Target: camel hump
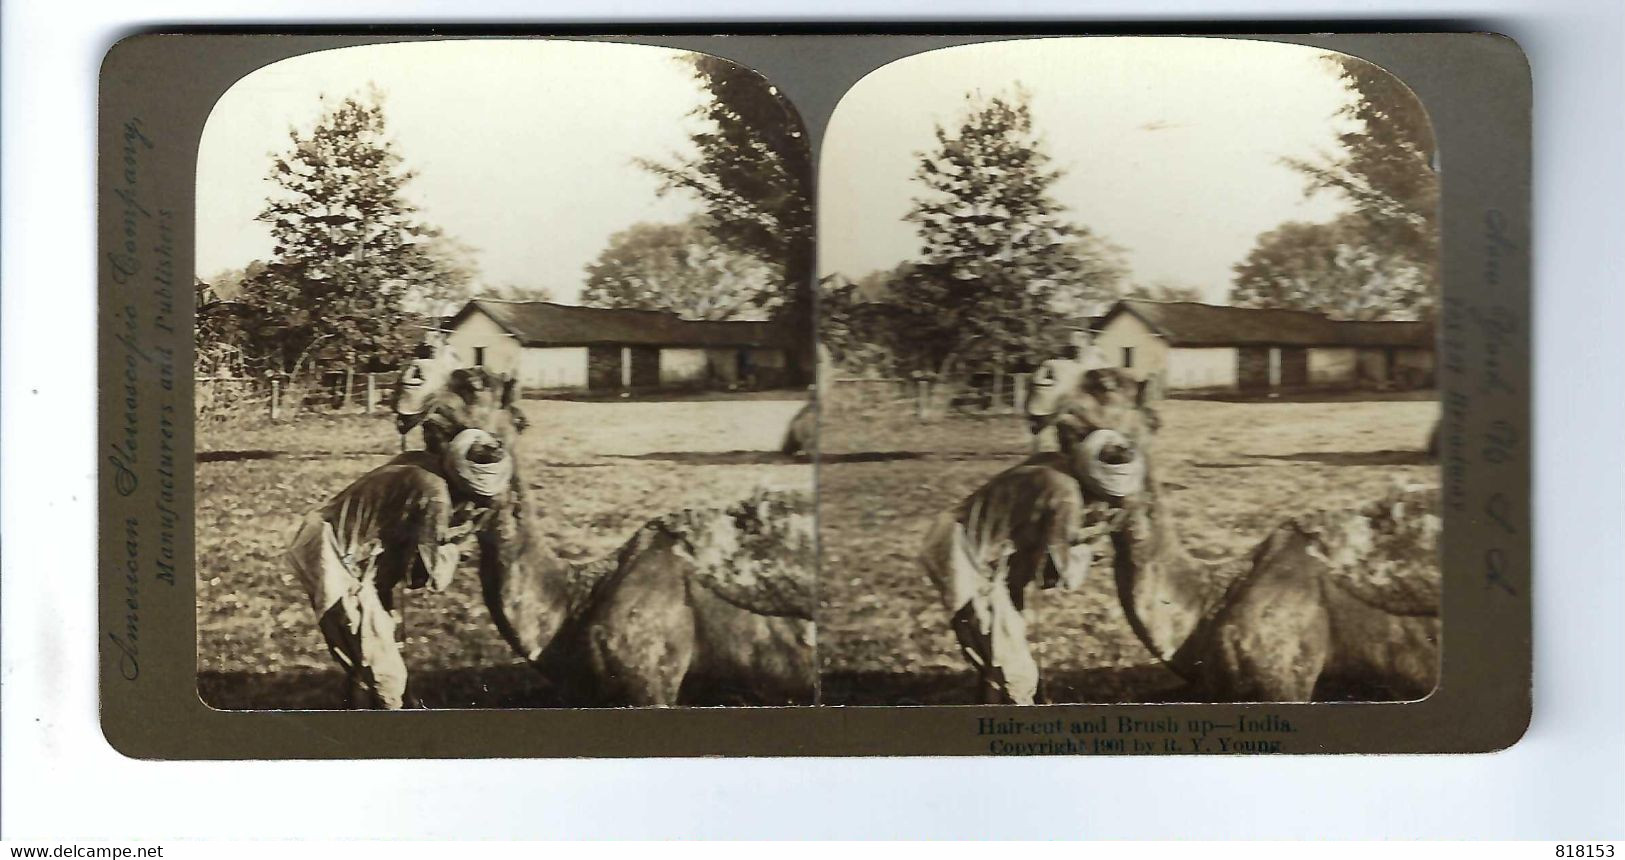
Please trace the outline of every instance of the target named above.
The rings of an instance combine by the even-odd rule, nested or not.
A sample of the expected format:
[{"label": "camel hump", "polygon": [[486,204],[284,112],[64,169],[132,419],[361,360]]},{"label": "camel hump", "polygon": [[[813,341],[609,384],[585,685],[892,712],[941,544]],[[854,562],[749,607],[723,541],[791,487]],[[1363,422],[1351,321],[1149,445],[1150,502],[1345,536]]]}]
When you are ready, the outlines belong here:
[{"label": "camel hump", "polygon": [[1309,539],[1309,552],[1328,565],[1327,583],[1360,601],[1394,615],[1437,616],[1440,606],[1442,577],[1438,554],[1438,540],[1441,529],[1440,492],[1437,487],[1401,489],[1358,509],[1314,514],[1296,519],[1290,523]]},{"label": "camel hump", "polygon": [[760,490],[728,507],[687,510],[669,514],[651,522],[644,531],[667,535],[673,542],[673,551],[693,565],[692,580],[729,603],[756,614],[813,620],[815,609],[816,582],[814,568],[815,546],[813,507],[810,493],[781,490]]}]

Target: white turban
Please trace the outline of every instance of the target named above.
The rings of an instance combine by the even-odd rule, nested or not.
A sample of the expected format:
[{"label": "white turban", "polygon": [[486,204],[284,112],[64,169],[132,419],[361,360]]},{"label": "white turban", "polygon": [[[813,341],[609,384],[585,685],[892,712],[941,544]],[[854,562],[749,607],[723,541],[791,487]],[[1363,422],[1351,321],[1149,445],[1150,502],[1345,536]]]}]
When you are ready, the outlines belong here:
[{"label": "white turban", "polygon": [[[1111,497],[1122,498],[1143,490],[1146,474],[1145,459],[1129,439],[1115,430],[1099,429],[1088,434],[1082,442],[1082,452],[1085,458],[1085,481],[1090,488]],[[1100,457],[1102,450],[1111,445],[1123,447],[1131,451],[1131,458],[1127,463],[1116,464],[1104,462]]]},{"label": "white turban", "polygon": [[469,459],[469,451],[477,444],[500,445],[500,441],[486,431],[478,429],[467,429],[457,434],[447,446],[445,456],[447,469],[464,487],[481,496],[492,497],[500,495],[508,486],[512,478],[514,469],[512,456],[504,447],[502,457],[494,463],[478,463]]}]

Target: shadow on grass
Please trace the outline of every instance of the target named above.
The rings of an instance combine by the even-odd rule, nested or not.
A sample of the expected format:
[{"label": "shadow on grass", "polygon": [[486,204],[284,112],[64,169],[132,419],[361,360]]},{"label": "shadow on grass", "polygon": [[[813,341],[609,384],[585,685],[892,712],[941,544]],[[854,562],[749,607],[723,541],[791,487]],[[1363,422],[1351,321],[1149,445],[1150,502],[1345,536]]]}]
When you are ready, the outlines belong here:
[{"label": "shadow on grass", "polygon": [[960,461],[982,461],[986,460],[1009,461],[1013,464],[1018,463],[1025,456],[1023,452],[999,451],[872,451],[870,452],[853,452],[821,455],[820,460],[821,464],[841,463],[864,463],[912,460]]},{"label": "shadow on grass", "polygon": [[1382,466],[1429,465],[1433,463],[1424,450],[1382,450],[1355,452],[1307,452],[1287,454],[1246,454],[1251,459],[1314,463],[1333,466]]},{"label": "shadow on grass", "polygon": [[199,451],[196,455],[196,462],[202,463],[209,462],[231,462],[235,461],[269,459],[281,457],[283,452],[259,449],[253,450]]},{"label": "shadow on grass", "polygon": [[[689,451],[655,452],[633,455],[613,455],[616,459],[671,462],[692,465],[768,465],[809,463],[810,459],[802,455],[786,455],[779,452],[763,451],[694,452]],[[968,452],[872,451],[824,454],[819,457],[820,464],[870,463],[912,460],[965,460],[1010,459],[1008,453]]]},{"label": "shadow on grass", "polygon": [[300,461],[358,460],[392,456],[397,452],[365,451],[313,451],[294,453],[259,449],[249,450],[199,451],[194,460],[199,463],[222,462],[233,462],[270,459]]},{"label": "shadow on grass", "polygon": [[870,463],[925,459],[928,455],[924,453],[912,451],[872,451],[868,452],[854,452],[821,454],[818,459],[821,465],[830,464],[853,463]]},{"label": "shadow on grass", "polygon": [[678,451],[674,452],[655,452],[633,455],[612,455],[615,459],[670,462],[688,465],[778,465],[810,462],[806,458],[770,451],[736,451],[714,452]]}]

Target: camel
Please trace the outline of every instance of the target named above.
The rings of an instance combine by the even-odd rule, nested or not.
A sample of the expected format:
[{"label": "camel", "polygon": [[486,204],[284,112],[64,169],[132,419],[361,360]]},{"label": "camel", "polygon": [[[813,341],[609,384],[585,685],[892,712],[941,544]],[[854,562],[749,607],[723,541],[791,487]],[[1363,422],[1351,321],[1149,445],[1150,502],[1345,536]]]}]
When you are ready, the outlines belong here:
[{"label": "camel", "polygon": [[1274,529],[1241,564],[1243,572],[1222,590],[1214,583],[1233,562],[1208,562],[1191,557],[1181,544],[1166,505],[1158,501],[1156,488],[1132,506],[1127,527],[1113,535],[1115,580],[1126,616],[1138,637],[1166,665],[1191,684],[1190,694],[1198,700],[1296,702],[1336,699],[1399,700],[1422,698],[1434,688],[1438,672],[1440,571],[1438,567],[1439,489],[1435,487],[1399,489],[1361,508],[1296,516]]},{"label": "camel", "polygon": [[[520,461],[509,493],[497,499],[478,537],[481,593],[502,636],[514,651],[554,680],[569,701],[599,705],[656,706],[715,703],[748,704],[811,704],[816,683],[813,611],[813,531],[810,499],[806,493],[762,490],[728,507],[677,512],[649,520],[613,556],[581,565],[562,561],[540,539]],[[430,467],[440,459],[436,448],[462,429],[482,428],[504,442],[517,460],[514,387],[510,380],[480,368],[453,370],[426,398],[424,437],[430,450],[399,455],[393,462]]]},{"label": "camel", "polygon": [[[1092,511],[1109,521],[1115,583],[1128,623],[1150,652],[1190,684],[1193,698],[1212,701],[1298,701],[1355,696],[1374,700],[1424,697],[1435,685],[1438,660],[1439,571],[1436,558],[1439,500],[1437,488],[1399,492],[1358,510],[1296,517],[1273,530],[1246,561],[1205,562],[1185,551],[1157,476],[1152,440],[1158,425],[1147,388],[1120,369],[1090,370],[1061,410],[1062,454],[1039,454],[990,481],[978,494],[989,501],[1024,493],[993,490],[1002,483],[1032,489],[1033,510],[994,517],[1010,523],[993,541],[1008,541],[1013,558],[1063,559],[1056,540],[1077,544],[1091,532],[1077,514]],[[1080,478],[1087,470],[1082,441],[1099,429],[1119,432],[1147,465],[1143,488],[1120,498],[1105,497]],[[1022,575],[1014,564],[1007,584],[1019,609],[1019,592],[1044,570]],[[1000,687],[985,661],[975,661],[985,690]],[[1246,568],[1226,589],[1216,585],[1234,564]],[[1032,523],[1060,521],[1062,530],[1028,528]],[[1107,447],[1093,455],[1121,459],[1125,452]]]},{"label": "camel", "polygon": [[781,445],[781,453],[787,456],[794,456],[801,453],[810,456],[816,453],[816,446],[818,423],[818,409],[816,401],[810,401],[795,414],[788,426]]}]

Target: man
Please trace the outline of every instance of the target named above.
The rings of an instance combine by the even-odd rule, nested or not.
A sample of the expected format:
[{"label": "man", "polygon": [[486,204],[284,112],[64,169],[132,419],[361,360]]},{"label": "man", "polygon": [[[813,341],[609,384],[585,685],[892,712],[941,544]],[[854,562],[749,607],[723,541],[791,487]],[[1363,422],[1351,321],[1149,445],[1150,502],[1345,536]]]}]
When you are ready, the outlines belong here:
[{"label": "man", "polygon": [[1122,500],[1143,490],[1146,479],[1146,461],[1129,434],[1097,427],[1077,414],[1065,414],[1056,422],[1063,453],[1037,456],[996,476],[933,524],[920,560],[941,595],[962,651],[980,675],[980,703],[1034,704],[1039,698],[1039,668],[1032,654],[1024,614],[1027,587],[1078,589],[1120,520]]},{"label": "man", "polygon": [[353,707],[400,709],[405,703],[407,672],[395,635],[393,590],[396,585],[442,591],[455,574],[464,541],[481,527],[494,499],[506,490],[513,474],[513,460],[499,440],[482,430],[468,428],[449,441],[437,469],[430,454],[412,455],[417,461],[391,463],[369,472],[304,519],[285,557],[309,597],[328,648],[350,678],[348,702]]},{"label": "man", "polygon": [[1054,452],[1060,449],[1053,425],[1057,415],[1058,404],[1077,392],[1085,374],[1090,370],[1110,367],[1111,363],[1103,350],[1093,344],[1090,332],[1085,329],[1074,329],[1061,357],[1044,361],[1033,375],[1032,386],[1027,402],[1027,419],[1032,438],[1032,453]]},{"label": "man", "polygon": [[428,395],[438,390],[453,367],[453,363],[440,357],[432,344],[425,342],[414,349],[414,358],[401,368],[395,389],[393,408],[402,451],[406,451],[406,435],[423,420]]}]

